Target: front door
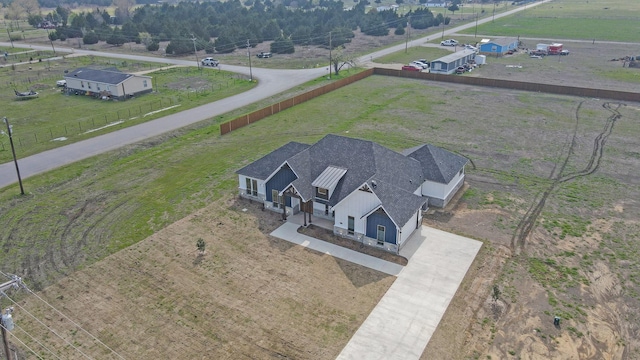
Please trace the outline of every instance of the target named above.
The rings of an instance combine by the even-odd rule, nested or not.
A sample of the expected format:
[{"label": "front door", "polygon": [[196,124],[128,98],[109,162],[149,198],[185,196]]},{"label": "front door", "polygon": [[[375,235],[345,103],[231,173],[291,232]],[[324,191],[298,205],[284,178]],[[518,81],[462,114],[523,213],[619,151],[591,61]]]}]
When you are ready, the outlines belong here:
[{"label": "front door", "polygon": [[353,236],[355,227],[354,224],[354,217],[350,216],[348,218],[348,234]]},{"label": "front door", "polygon": [[379,225],[377,227],[377,244],[380,246],[384,245],[385,239],[385,226]]}]

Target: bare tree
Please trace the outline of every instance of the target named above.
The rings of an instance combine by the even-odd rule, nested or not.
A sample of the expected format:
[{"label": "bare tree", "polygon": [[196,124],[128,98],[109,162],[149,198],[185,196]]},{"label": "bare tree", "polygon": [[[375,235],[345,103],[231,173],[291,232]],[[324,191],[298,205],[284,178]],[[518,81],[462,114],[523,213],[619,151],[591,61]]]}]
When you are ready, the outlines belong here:
[{"label": "bare tree", "polygon": [[344,50],[345,50],[344,46],[340,46],[333,50],[333,54],[331,60],[334,69],[334,73],[336,76],[339,75],[339,71],[346,65],[353,67],[357,66],[356,65],[356,60],[350,57],[346,54]]},{"label": "bare tree", "polygon": [[135,5],[135,0],[113,0],[113,4],[116,8],[115,13],[116,17],[119,19],[120,23],[124,23],[128,19],[130,18],[132,9]]}]

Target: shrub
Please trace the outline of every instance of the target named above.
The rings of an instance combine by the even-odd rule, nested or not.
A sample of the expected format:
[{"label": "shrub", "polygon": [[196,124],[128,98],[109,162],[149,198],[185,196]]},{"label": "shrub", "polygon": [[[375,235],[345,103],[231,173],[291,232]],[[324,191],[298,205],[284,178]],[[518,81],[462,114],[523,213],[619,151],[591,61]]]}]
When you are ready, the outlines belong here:
[{"label": "shrub", "polygon": [[86,33],[83,38],[83,43],[89,45],[98,43],[99,39],[98,35],[94,32],[92,31]]}]

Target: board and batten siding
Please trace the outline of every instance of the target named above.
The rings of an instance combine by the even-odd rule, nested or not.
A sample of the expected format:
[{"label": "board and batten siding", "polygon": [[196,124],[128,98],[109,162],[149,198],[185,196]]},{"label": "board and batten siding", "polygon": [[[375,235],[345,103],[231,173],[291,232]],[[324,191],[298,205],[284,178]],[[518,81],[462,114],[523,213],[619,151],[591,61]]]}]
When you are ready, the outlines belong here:
[{"label": "board and batten siding", "polygon": [[385,212],[380,208],[371,214],[367,217],[366,226],[366,236],[377,240],[377,226],[381,225],[385,227],[385,243],[396,244],[397,234],[397,227]]},{"label": "board and batten siding", "polygon": [[[278,170],[275,175],[270,178],[266,183],[266,200],[272,202],[272,190],[276,189],[279,193],[293,181],[298,178],[288,165],[284,165]],[[291,206],[291,197],[287,196],[286,199],[286,206]]]},{"label": "board and batten siding", "polygon": [[332,209],[335,211],[335,226],[346,231],[348,227],[348,217],[350,216],[354,217],[354,232],[361,234],[365,234],[366,218],[361,217],[382,203],[380,201],[373,193],[360,190],[357,190],[350,194]]}]

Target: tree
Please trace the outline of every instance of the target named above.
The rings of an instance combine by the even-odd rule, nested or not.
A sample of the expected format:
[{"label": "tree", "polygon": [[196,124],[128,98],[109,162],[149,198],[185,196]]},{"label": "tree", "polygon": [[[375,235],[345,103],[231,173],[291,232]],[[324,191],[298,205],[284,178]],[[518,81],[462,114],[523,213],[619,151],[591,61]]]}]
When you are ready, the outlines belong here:
[{"label": "tree", "polygon": [[35,15],[29,15],[27,20],[30,25],[34,27],[38,27],[38,25],[44,21],[43,17],[41,15],[37,14]]},{"label": "tree", "polygon": [[118,46],[122,46],[126,41],[126,40],[119,28],[115,28],[110,36],[106,39],[107,44]]},{"label": "tree", "polygon": [[69,16],[71,12],[70,10],[61,6],[57,6],[59,7],[56,7],[56,12],[60,18],[62,22],[62,25],[63,27],[67,25]]},{"label": "tree", "polygon": [[355,59],[348,57],[344,51],[344,47],[342,46],[333,51],[331,62],[334,69],[334,73],[337,77],[339,75],[339,71],[346,65],[350,65],[351,67],[355,67],[356,63]]},{"label": "tree", "polygon": [[131,10],[136,3],[135,0],[113,0],[113,4],[116,8],[115,15],[119,23],[124,23],[130,18],[131,14]]},{"label": "tree", "polygon": [[83,43],[89,45],[98,43],[99,39],[98,35],[95,32],[91,31],[89,32],[87,32],[83,37]]},{"label": "tree", "polygon": [[293,42],[290,38],[286,38],[280,37],[279,38],[273,41],[270,47],[272,53],[285,54],[290,54],[295,52],[295,50]]},{"label": "tree", "polygon": [[400,24],[399,23],[394,32],[395,35],[404,35],[405,33],[405,28]]},{"label": "tree", "polygon": [[36,15],[40,14],[40,6],[37,0],[14,0],[12,4],[14,4],[18,7],[20,12],[20,16],[26,15],[27,18],[32,15]]},{"label": "tree", "polygon": [[499,299],[501,295],[501,292],[497,284],[493,286],[492,297],[495,304]]},{"label": "tree", "polygon": [[454,4],[452,5],[446,9],[450,11],[451,11],[452,14],[454,14],[456,10],[457,12],[459,9],[459,8],[457,4]]},{"label": "tree", "polygon": [[197,243],[196,241],[197,250],[201,253],[199,254],[204,254],[206,245],[204,240],[202,238],[198,238]]}]

